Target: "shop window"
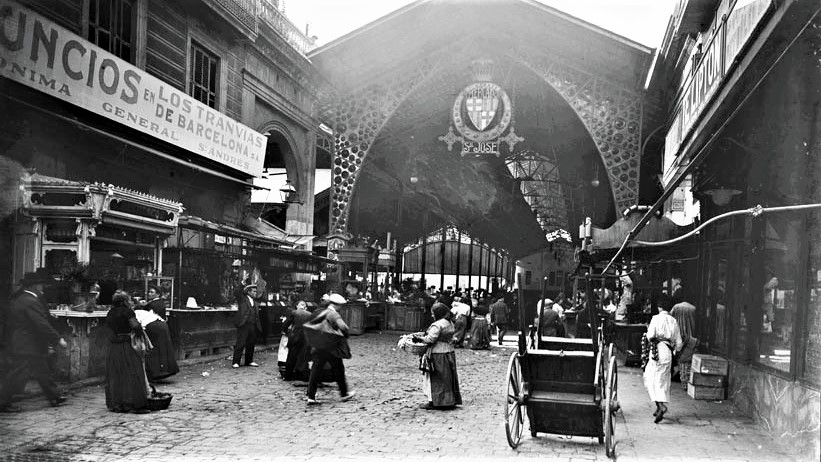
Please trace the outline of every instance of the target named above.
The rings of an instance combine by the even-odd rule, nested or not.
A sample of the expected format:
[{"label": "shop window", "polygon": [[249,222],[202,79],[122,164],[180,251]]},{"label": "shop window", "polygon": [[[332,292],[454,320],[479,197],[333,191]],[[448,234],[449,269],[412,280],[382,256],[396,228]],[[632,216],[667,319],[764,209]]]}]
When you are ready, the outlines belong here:
[{"label": "shop window", "polygon": [[[807,316],[805,324],[806,331],[804,336],[805,342],[803,350],[803,366],[801,372],[803,378],[821,386],[821,240],[815,238],[809,240],[808,254],[809,260],[807,275],[807,305],[806,310]],[[808,228],[814,237],[821,233],[821,213],[815,211],[810,218]]]},{"label": "shop window", "polygon": [[711,293],[714,304],[713,341],[713,348],[719,351],[726,351],[727,345],[726,341],[728,312],[727,299],[728,277],[728,264],[727,260],[721,259],[717,261],[715,272],[716,277],[715,286]]},{"label": "shop window", "polygon": [[792,343],[794,323],[796,312],[796,290],[797,270],[802,259],[800,253],[803,231],[804,217],[796,214],[774,214],[766,218],[764,229],[765,237],[764,254],[764,286],[759,291],[761,311],[759,315],[761,319],[757,341],[758,349],[757,361],[761,364],[786,372],[790,372],[793,347]]},{"label": "shop window", "polygon": [[189,84],[188,93],[201,102],[213,108],[217,108],[217,99],[219,58],[192,40],[189,58]]},{"label": "shop window", "polygon": [[133,63],[135,21],[137,8],[135,0],[89,0],[88,21],[88,40],[107,51],[126,61]]}]

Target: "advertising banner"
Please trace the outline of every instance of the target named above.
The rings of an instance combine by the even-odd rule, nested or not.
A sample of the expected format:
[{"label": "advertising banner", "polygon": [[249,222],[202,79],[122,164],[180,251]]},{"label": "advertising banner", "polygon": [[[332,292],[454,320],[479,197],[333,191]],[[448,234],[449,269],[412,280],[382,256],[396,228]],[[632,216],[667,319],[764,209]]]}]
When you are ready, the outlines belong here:
[{"label": "advertising banner", "polygon": [[265,136],[196,100],[192,97],[35,13],[8,0],[0,0],[0,75],[88,110],[219,163],[255,177],[261,176],[267,140]]},{"label": "advertising banner", "polygon": [[741,51],[753,34],[759,23],[769,10],[771,6],[772,0],[739,0],[736,4],[732,13],[727,20],[725,38],[725,71],[728,71]]},{"label": "advertising banner", "polygon": [[739,0],[734,6],[726,21],[720,25],[715,36],[702,56],[699,64],[691,78],[687,80],[665,141],[664,170],[662,181],[665,186],[673,179],[679,159],[679,149],[700,116],[712,100],[720,84],[724,80],[744,48],[771,7],[772,0]]}]

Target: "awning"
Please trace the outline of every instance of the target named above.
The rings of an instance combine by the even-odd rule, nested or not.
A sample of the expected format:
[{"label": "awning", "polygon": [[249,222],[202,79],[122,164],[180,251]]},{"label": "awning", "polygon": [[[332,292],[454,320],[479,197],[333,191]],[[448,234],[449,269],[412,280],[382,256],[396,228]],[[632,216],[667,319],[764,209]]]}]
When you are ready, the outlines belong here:
[{"label": "awning", "polygon": [[[609,249],[617,249],[621,246],[625,236],[644,218],[639,214],[632,214],[625,218],[619,219],[607,229],[592,227],[592,240],[594,248],[598,251]],[[650,241],[652,242],[665,241],[677,237],[688,231],[691,227],[680,227],[667,217],[663,216],[659,218],[655,217],[649,219],[646,224],[635,237],[634,240]]]},{"label": "awning", "polygon": [[295,248],[303,247],[303,249],[317,237],[313,235],[290,235],[280,228],[264,219],[260,218],[247,217],[244,222],[245,226],[263,235],[276,239],[281,240]]},{"label": "awning", "polygon": [[230,225],[212,222],[195,216],[185,215],[179,218],[179,225],[182,227],[195,228],[224,235],[242,238],[277,246],[284,245],[288,245],[287,241],[264,235],[257,232],[245,231]]},{"label": "awning", "polygon": [[66,180],[34,173],[24,175],[20,182],[20,189],[22,193],[21,210],[26,214],[33,217],[89,219],[95,219],[103,223],[121,227],[137,229],[162,234],[174,234],[183,208],[182,203],[109,184]]}]

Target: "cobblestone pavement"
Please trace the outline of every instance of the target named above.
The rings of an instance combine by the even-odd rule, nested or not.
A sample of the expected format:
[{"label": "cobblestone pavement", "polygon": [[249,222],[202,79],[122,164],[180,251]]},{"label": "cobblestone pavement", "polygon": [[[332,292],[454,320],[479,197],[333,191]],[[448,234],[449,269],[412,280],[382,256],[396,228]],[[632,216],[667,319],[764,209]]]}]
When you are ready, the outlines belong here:
[{"label": "cobblestone pavement", "polygon": [[[110,413],[106,410],[102,386],[91,386],[73,391],[66,405],[50,409],[41,397],[22,400],[23,414],[0,414],[0,460],[28,461],[45,460],[105,461],[110,460],[378,460],[486,460],[534,458],[564,461],[607,460],[604,449],[594,438],[547,435],[530,436],[527,428],[517,451],[507,445],[504,424],[504,390],[509,356],[515,350],[513,342],[484,351],[457,350],[457,365],[465,404],[452,411],[427,411],[416,408],[424,401],[416,358],[395,348],[399,333],[371,333],[350,339],[354,358],[345,362],[349,384],[358,393],[351,402],[339,402],[335,384],[319,390],[320,406],[306,406],[305,389],[279,379],[275,351],[262,351],[256,357],[262,367],[233,369],[227,359],[187,366],[160,389],[175,394],[169,410],[143,415]],[[659,426],[652,423],[652,406],[643,388],[639,368],[619,368],[619,397],[623,408],[616,421],[617,460],[664,460],[791,461],[808,459],[745,417],[734,413],[728,402],[693,401],[675,384],[669,415]]]}]

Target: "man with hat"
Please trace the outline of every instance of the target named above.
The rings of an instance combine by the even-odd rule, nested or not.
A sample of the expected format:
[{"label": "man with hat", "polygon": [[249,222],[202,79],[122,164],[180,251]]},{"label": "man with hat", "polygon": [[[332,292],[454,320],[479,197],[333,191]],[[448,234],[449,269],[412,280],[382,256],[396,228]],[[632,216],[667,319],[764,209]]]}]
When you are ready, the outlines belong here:
[{"label": "man with hat", "polygon": [[234,323],[238,330],[236,342],[234,348],[233,361],[232,368],[239,368],[240,360],[244,349],[245,366],[258,367],[257,363],[253,361],[255,342],[257,336],[257,332],[261,332],[262,327],[259,315],[259,307],[257,299],[257,286],[254,284],[248,284],[243,288],[242,295],[238,297],[238,310],[235,318]]},{"label": "man with hat", "polygon": [[3,335],[7,340],[6,345],[13,369],[6,375],[7,379],[5,386],[0,391],[0,412],[20,412],[22,408],[10,402],[14,395],[22,392],[30,378],[35,378],[52,407],[56,407],[67,400],[58,393],[56,383],[52,377],[48,361],[49,352],[58,345],[64,348],[68,345],[49,322],[49,310],[44,299],[44,286],[53,284],[56,282],[47,269],[41,267],[32,273],[26,273],[21,282],[22,289],[12,301],[7,313]]},{"label": "man with hat", "polygon": [[315,347],[312,357],[312,362],[307,393],[307,405],[319,404],[316,394],[322,372],[326,363],[330,363],[339,391],[342,402],[347,401],[354,397],[355,392],[348,390],[344,367],[343,358],[350,358],[350,351],[347,344],[348,326],[337,311],[337,307],[345,304],[347,299],[336,293],[331,293],[328,298],[329,306],[313,319],[330,324],[335,330],[343,334],[338,343],[335,343],[333,347]]}]

